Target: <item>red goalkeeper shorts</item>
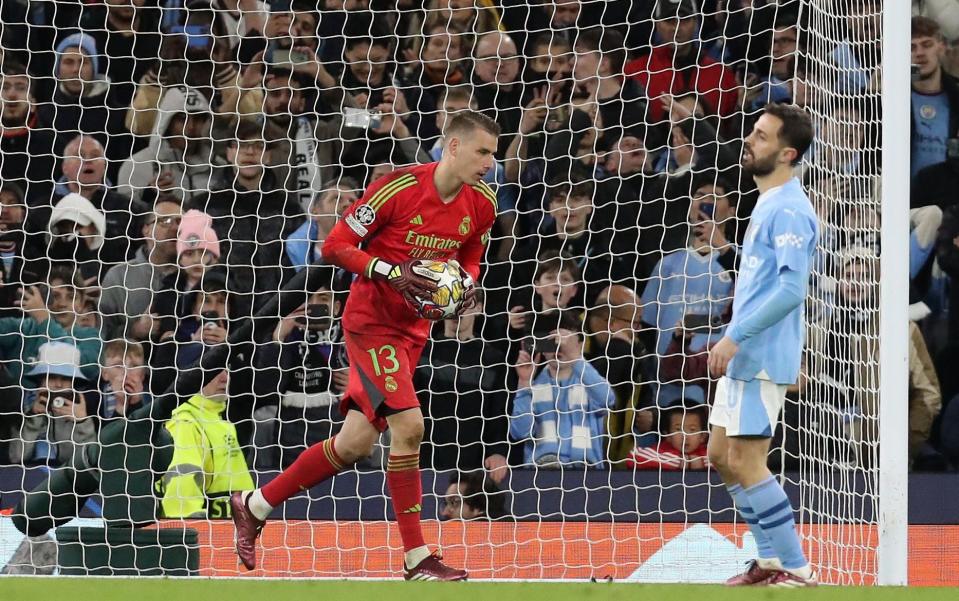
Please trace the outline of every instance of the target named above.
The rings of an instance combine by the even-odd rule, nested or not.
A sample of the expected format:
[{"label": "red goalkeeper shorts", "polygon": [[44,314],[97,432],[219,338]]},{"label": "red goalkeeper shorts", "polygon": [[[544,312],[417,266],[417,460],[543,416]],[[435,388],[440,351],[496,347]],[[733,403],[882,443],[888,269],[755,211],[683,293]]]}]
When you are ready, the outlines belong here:
[{"label": "red goalkeeper shorts", "polygon": [[353,407],[360,409],[371,424],[381,432],[386,430],[388,426],[385,415],[420,406],[413,383],[413,374],[423,349],[424,344],[413,344],[399,337],[376,335],[366,335],[345,331],[345,345],[350,365],[348,386],[340,405],[342,415]]}]

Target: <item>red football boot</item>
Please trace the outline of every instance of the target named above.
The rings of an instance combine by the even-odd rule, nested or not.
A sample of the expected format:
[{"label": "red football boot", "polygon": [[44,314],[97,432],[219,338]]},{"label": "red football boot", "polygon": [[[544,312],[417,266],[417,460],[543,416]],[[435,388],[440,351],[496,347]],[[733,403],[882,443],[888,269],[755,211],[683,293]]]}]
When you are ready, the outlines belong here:
[{"label": "red football boot", "polygon": [[250,510],[242,492],[234,492],[230,498],[232,517],[236,529],[235,538],[235,550],[245,567],[249,570],[253,570],[256,566],[256,541],[265,525],[265,521],[257,519]]},{"label": "red football boot", "polygon": [[404,561],[404,579],[408,581],[463,581],[467,579],[468,575],[467,571],[451,568],[447,566],[441,561],[442,557],[440,553],[436,551],[424,559],[413,568],[407,568]]},{"label": "red football boot", "polygon": [[725,582],[726,586],[734,587],[743,586],[753,586],[762,584],[772,577],[777,574],[777,570],[769,570],[762,568],[756,560],[751,560],[747,565],[746,571],[730,578]]}]

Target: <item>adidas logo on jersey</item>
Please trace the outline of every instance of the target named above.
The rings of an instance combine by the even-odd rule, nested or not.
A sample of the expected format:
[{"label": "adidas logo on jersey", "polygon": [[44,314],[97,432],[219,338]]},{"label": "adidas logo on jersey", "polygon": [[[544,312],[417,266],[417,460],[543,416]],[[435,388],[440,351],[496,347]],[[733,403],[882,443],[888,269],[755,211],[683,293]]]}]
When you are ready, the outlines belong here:
[{"label": "adidas logo on jersey", "polygon": [[416,225],[421,225],[423,224],[423,220],[422,215],[418,214],[408,222],[411,224]]}]

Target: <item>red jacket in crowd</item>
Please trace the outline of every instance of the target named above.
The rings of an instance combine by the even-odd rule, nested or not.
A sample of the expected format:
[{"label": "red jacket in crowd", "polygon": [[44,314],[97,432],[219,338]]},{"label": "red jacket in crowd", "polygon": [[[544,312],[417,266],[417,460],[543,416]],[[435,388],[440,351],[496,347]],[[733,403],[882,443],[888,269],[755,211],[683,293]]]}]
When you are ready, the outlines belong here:
[{"label": "red jacket in crowd", "polygon": [[732,70],[727,69],[723,64],[705,55],[701,55],[696,65],[678,68],[673,63],[673,45],[655,46],[651,53],[629,62],[625,68],[626,75],[637,80],[645,87],[647,96],[650,100],[648,109],[650,122],[656,123],[666,118],[663,107],[656,99],[664,94],[678,96],[695,90],[707,104],[704,108],[706,113],[727,116],[734,112],[738,96],[738,83]]},{"label": "red jacket in crowd", "polygon": [[[683,469],[709,469],[709,463],[707,457],[707,445],[704,444],[684,458],[675,448],[666,441],[662,441],[657,446],[651,447],[636,446],[626,459],[627,466],[639,470],[650,470],[679,471]],[[691,467],[690,463],[698,459],[702,459],[702,466]]]}]

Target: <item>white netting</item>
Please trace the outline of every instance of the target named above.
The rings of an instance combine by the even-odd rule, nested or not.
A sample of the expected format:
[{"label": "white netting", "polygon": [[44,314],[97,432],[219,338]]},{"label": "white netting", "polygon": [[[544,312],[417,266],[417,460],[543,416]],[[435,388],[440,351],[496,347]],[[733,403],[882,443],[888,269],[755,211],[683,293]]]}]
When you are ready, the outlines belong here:
[{"label": "white netting", "polygon": [[[500,207],[483,266],[481,312],[435,326],[414,380],[426,418],[423,515],[425,534],[474,577],[561,578],[716,581],[735,573],[755,549],[705,458],[705,419],[714,384],[705,372],[705,347],[718,339],[730,317],[736,254],[758,194],[739,166],[741,143],[766,102],[797,102],[813,113],[819,134],[801,173],[820,214],[823,238],[808,308],[810,335],[803,380],[790,397],[773,460],[797,503],[807,550],[828,583],[873,582],[875,575],[877,369],[878,141],[881,43],[878,2],[816,0],[668,2],[434,0],[287,2],[176,0],[106,0],[102,2],[3,2],[2,225],[0,312],[2,509],[11,508],[52,471],[53,495],[35,495],[25,505],[36,535],[49,528],[42,515],[73,516],[78,493],[86,525],[150,523],[155,517],[198,518],[200,574],[237,574],[226,493],[266,482],[302,452],[336,432],[348,365],[339,318],[351,278],[339,269],[302,280],[338,218],[374,180],[396,168],[437,160],[450,116],[473,108],[494,118],[504,128],[490,182]],[[390,442],[385,435],[370,460],[278,508],[264,533],[261,576],[386,576],[396,574],[402,551],[382,473]],[[168,422],[174,384],[183,402],[199,391],[198,361],[210,376],[229,364],[228,405],[195,400]],[[515,369],[526,350],[541,351],[559,327],[563,354],[585,353],[572,370]],[[138,535],[115,529],[103,557],[145,552],[120,545]],[[96,557],[63,543],[60,571],[77,574],[76,556]],[[20,539],[0,529],[0,560],[11,556]],[[863,302],[851,326],[844,294],[854,288]],[[410,233],[429,232],[431,215],[410,218]],[[32,569],[21,549],[9,569]],[[306,318],[282,317],[304,303]],[[204,395],[221,396],[214,378]],[[81,468],[96,463],[99,481]]]}]

